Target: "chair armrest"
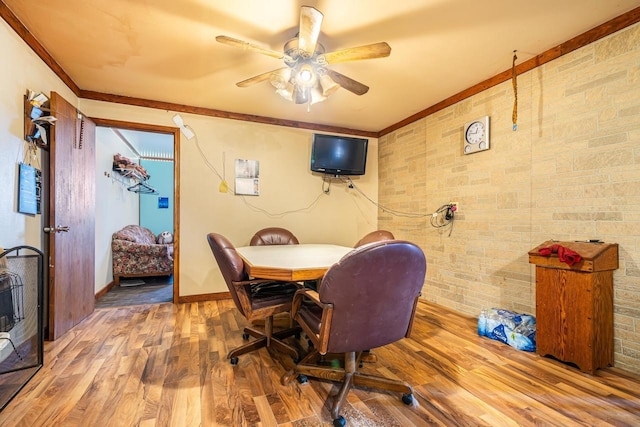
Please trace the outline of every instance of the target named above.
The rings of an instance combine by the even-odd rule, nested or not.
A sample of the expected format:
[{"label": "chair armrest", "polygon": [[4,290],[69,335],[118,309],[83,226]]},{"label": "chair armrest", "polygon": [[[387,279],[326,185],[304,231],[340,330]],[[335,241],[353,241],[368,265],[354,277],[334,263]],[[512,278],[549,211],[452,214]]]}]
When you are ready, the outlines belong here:
[{"label": "chair armrest", "polygon": [[[263,311],[270,307],[273,310],[277,309],[280,312],[289,312],[293,295],[299,288],[299,284],[296,282],[272,280],[273,279],[252,279],[240,281],[231,281],[232,288],[228,289],[236,294],[237,300],[245,317],[250,318],[256,309],[258,311]],[[265,303],[259,303],[261,299],[269,303],[269,307],[265,306]]]},{"label": "chair armrest", "polygon": [[[292,319],[296,320],[308,337],[314,344],[320,354],[326,354],[328,345],[329,333],[333,315],[333,304],[320,301],[318,292],[312,289],[304,288],[297,291],[294,295],[291,312]],[[303,303],[308,304],[313,304],[322,310],[319,326],[319,332],[317,332],[313,326],[307,324],[303,314],[299,314],[300,309],[303,307]]]},{"label": "chair armrest", "polygon": [[282,281],[270,279],[252,279],[244,281],[231,281],[235,288],[241,288],[247,285],[257,285],[267,283],[277,283],[283,285],[294,285],[299,288],[300,284],[297,282],[286,281]]},{"label": "chair armrest", "polygon": [[239,281],[232,281],[233,285],[236,287],[242,287],[246,285],[260,284],[262,283],[273,282],[273,280],[269,279],[251,279],[253,280]]},{"label": "chair armrest", "polygon": [[299,290],[294,293],[292,307],[291,316],[293,319],[300,308],[305,298],[318,306],[323,309],[325,308],[325,304],[320,301],[318,292],[314,290],[305,288]]}]

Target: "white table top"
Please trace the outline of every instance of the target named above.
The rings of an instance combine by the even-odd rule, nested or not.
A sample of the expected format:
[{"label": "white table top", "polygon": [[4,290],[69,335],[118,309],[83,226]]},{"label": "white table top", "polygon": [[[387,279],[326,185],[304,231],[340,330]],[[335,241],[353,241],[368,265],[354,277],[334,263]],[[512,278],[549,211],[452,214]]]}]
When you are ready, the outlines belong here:
[{"label": "white table top", "polygon": [[258,278],[299,281],[304,280],[311,280],[321,278],[328,269],[354,248],[325,244],[300,244],[298,245],[271,245],[238,247],[236,249],[245,262],[245,269],[250,276]]}]

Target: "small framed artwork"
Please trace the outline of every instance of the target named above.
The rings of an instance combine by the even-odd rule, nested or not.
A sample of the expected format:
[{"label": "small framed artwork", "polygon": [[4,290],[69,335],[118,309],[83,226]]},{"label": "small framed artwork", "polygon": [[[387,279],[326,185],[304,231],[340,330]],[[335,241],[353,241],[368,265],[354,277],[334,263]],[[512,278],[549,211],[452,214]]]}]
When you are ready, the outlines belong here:
[{"label": "small framed artwork", "polygon": [[158,208],[161,209],[168,209],[169,205],[169,198],[167,197],[158,197]]},{"label": "small framed artwork", "polygon": [[249,195],[258,196],[260,191],[259,172],[259,161],[255,160],[248,160],[236,159],[235,164],[235,195]]}]

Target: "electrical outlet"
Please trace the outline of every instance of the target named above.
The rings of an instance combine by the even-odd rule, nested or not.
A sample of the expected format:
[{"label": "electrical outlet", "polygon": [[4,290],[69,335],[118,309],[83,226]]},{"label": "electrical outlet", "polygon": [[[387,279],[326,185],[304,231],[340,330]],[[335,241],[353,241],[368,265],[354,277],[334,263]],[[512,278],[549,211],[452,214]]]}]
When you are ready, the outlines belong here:
[{"label": "electrical outlet", "polygon": [[459,202],[452,201],[454,202],[449,202],[449,206],[450,205],[452,210],[455,214],[459,214],[460,212],[460,207],[458,203]]}]

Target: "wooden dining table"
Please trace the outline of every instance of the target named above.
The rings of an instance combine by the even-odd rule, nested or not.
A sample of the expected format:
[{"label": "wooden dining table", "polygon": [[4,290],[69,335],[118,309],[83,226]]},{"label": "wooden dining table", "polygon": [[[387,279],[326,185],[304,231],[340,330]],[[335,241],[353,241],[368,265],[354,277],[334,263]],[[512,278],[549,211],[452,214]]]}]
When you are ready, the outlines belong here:
[{"label": "wooden dining table", "polygon": [[236,250],[245,262],[245,270],[251,277],[267,279],[293,281],[315,280],[321,278],[330,267],[337,262],[345,255],[355,248],[328,244],[298,244],[296,245],[270,245],[238,247]]}]

